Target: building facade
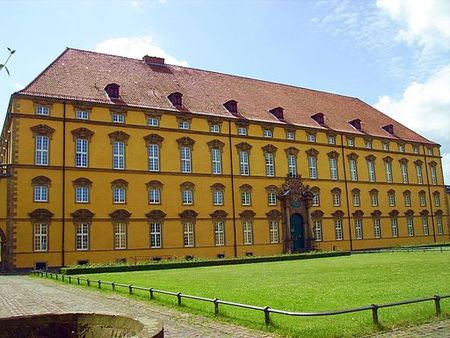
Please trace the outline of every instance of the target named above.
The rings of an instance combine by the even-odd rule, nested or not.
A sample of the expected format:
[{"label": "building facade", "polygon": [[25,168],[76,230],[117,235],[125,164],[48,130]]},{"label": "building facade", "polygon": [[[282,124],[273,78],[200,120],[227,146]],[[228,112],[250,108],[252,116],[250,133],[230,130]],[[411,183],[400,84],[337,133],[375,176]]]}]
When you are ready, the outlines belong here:
[{"label": "building facade", "polygon": [[286,253],[317,249],[332,250],[352,250],[449,241],[449,209],[443,178],[439,145],[422,137],[358,99],[285,85],[166,64],[162,58],[147,57],[137,60],[68,48],[26,88],[12,95],[1,137],[0,218],[1,263],[3,269],[55,267],[76,264],[118,261],[138,261],[190,257],[227,257]]}]

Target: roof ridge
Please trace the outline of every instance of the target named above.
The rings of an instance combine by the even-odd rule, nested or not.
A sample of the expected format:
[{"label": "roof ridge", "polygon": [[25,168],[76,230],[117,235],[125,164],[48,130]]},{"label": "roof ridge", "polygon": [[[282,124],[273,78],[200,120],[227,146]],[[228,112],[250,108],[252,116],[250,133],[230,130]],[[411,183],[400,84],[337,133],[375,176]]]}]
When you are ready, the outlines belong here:
[{"label": "roof ridge", "polygon": [[22,89],[16,92],[17,93],[21,93],[25,91],[35,83],[38,79],[40,77],[56,63],[63,55],[67,53],[70,48],[69,47],[65,47],[67,48],[55,58],[53,62],[52,62],[42,71],[26,86]]},{"label": "roof ridge", "polygon": [[[188,69],[200,72],[204,72],[227,76],[236,78],[240,78],[248,80],[261,82],[286,87],[305,90],[325,94],[333,95],[351,99],[358,99],[357,97],[341,94],[333,92],[314,89],[304,87],[295,85],[255,78],[249,76],[239,75],[232,74],[218,71],[178,65],[167,63],[164,65],[171,67],[177,67],[185,69]],[[140,59],[118,55],[101,52],[87,50],[76,48],[67,47],[67,49],[76,51],[81,52],[92,54],[102,55],[131,60],[138,61],[143,61]]]}]

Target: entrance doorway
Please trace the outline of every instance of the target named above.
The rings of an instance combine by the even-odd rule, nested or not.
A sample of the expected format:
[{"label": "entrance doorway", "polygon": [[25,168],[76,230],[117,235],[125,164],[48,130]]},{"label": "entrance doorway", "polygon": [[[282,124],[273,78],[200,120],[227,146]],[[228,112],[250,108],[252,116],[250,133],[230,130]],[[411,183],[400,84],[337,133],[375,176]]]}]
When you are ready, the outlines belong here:
[{"label": "entrance doorway", "polygon": [[305,249],[305,240],[304,221],[303,216],[297,213],[293,214],[290,218],[291,232],[292,244],[292,248],[294,252],[299,251],[301,251]]}]

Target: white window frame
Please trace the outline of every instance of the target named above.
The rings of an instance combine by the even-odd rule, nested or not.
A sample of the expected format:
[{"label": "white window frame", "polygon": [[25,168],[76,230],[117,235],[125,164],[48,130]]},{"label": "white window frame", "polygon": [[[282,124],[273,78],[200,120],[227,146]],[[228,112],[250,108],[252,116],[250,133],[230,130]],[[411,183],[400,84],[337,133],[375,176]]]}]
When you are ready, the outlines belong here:
[{"label": "white window frame", "polygon": [[440,207],[440,196],[439,192],[435,192],[434,194],[433,192],[433,196],[434,206],[436,207]]},{"label": "white window frame", "polygon": [[78,203],[89,203],[90,188],[87,186],[75,186],[75,202]]},{"label": "white window frame", "polygon": [[426,193],[424,192],[419,192],[419,203],[420,207],[425,207],[426,205]]},{"label": "white window frame", "polygon": [[162,246],[162,224],[159,222],[151,222],[150,225],[150,248],[161,248]]},{"label": "white window frame", "polygon": [[411,215],[407,215],[406,218],[407,226],[408,236],[412,237],[413,235],[414,237],[414,225],[413,216]]},{"label": "white window frame", "polygon": [[210,127],[210,132],[215,133],[220,133],[221,131],[220,124],[211,124]]},{"label": "white window frame", "polygon": [[85,110],[76,110],[75,116],[76,114],[76,119],[83,120],[89,120],[89,111]]},{"label": "white window frame", "polygon": [[335,240],[343,240],[343,224],[342,219],[336,219],[334,220],[335,236]]},{"label": "white window frame", "polygon": [[185,130],[189,130],[190,128],[190,122],[186,120],[182,120],[184,121],[179,121],[178,126],[179,129]]},{"label": "white window frame", "polygon": [[399,236],[398,229],[398,220],[397,216],[391,216],[391,233],[393,238],[397,238]]},{"label": "white window frame", "polygon": [[50,114],[50,108],[47,106],[37,105],[35,108],[35,113],[36,115],[49,116]]},{"label": "white window frame", "polygon": [[278,221],[274,220],[269,220],[269,231],[270,243],[274,244],[275,243],[279,243],[279,228]]},{"label": "white window frame", "polygon": [[263,137],[266,138],[272,138],[273,136],[273,131],[270,129],[264,129],[263,132]]},{"label": "white window frame", "polygon": [[389,151],[390,147],[389,146],[389,142],[382,142],[382,150],[385,151]]},{"label": "white window frame", "polygon": [[371,192],[370,195],[371,202],[371,206],[374,207],[378,206],[379,202],[378,197],[378,193],[376,192]]},{"label": "white window frame", "polygon": [[313,191],[312,207],[313,206],[320,206],[320,191]]},{"label": "white window frame", "polygon": [[75,141],[75,167],[86,168],[88,167],[89,157],[89,142],[87,139],[81,138],[76,138]]},{"label": "white window frame", "polygon": [[351,181],[358,181],[357,160],[353,158],[349,160],[350,173],[350,177]]},{"label": "white window frame", "polygon": [[410,192],[406,192],[405,194],[404,192],[404,197],[405,207],[411,207],[411,194]]},{"label": "white window frame", "polygon": [[317,142],[316,141],[316,135],[312,133],[307,133],[307,141],[313,143]]},{"label": "white window frame", "polygon": [[243,176],[248,176],[250,175],[249,166],[249,153],[246,151],[241,151],[239,152],[240,168],[240,175]]},{"label": "white window frame", "polygon": [[323,240],[322,235],[322,221],[320,220],[314,220],[313,223],[314,233],[314,237],[316,242],[319,242]]},{"label": "white window frame", "polygon": [[186,189],[183,189],[182,192],[182,204],[185,205],[193,205],[194,201],[193,190],[190,188]]},{"label": "white window frame", "polygon": [[353,193],[352,194],[352,202],[354,207],[359,207],[361,205],[360,192],[355,192]]},{"label": "white window frame", "polygon": [[34,197],[33,198],[34,202],[48,202],[49,192],[49,190],[48,185],[47,185],[38,184],[34,185],[33,193]]},{"label": "white window frame", "polygon": [[152,187],[150,187],[148,191],[148,198],[149,204],[161,204],[161,192],[160,188]]},{"label": "white window frame", "polygon": [[416,169],[417,183],[419,184],[423,184],[423,175],[422,166],[420,164],[416,164]]},{"label": "white window frame", "polygon": [[328,135],[328,144],[333,145],[337,144],[336,143],[336,137],[331,135]]},{"label": "white window frame", "polygon": [[368,169],[368,174],[369,182],[376,182],[376,176],[375,161],[373,160],[369,160],[367,161]]},{"label": "white window frame", "polygon": [[381,237],[381,219],[378,217],[374,217],[373,220],[374,232],[374,236],[376,239],[380,239]]},{"label": "white window frame", "polygon": [[251,192],[249,191],[242,191],[241,194],[241,205],[244,206],[250,206],[251,204]]},{"label": "white window frame", "polygon": [[333,207],[340,207],[341,205],[341,193],[339,192],[333,192],[332,195]]},{"label": "white window frame", "polygon": [[155,117],[147,117],[147,126],[155,127],[159,127],[159,119]]},{"label": "white window frame", "polygon": [[433,185],[437,185],[438,184],[437,173],[437,167],[434,165],[433,164],[430,168],[431,178],[431,182]]},{"label": "white window frame", "polygon": [[184,173],[191,173],[192,171],[192,151],[191,147],[181,146],[180,149],[181,168],[181,172]]},{"label": "white window frame", "polygon": [[238,127],[238,135],[243,136],[247,136],[248,132],[246,127]]},{"label": "white window frame", "polygon": [[195,234],[194,223],[192,222],[184,222],[183,225],[183,236],[184,242],[183,240],[184,247],[194,247],[195,243]]},{"label": "white window frame", "polygon": [[424,236],[428,236],[430,233],[429,228],[428,215],[422,215],[421,218],[422,218],[423,234]]},{"label": "white window frame", "polygon": [[116,204],[122,204],[126,203],[126,189],[123,187],[114,187],[113,190],[113,203]]},{"label": "white window frame", "polygon": [[160,170],[160,148],[158,144],[148,144],[147,150],[148,154],[148,170],[151,172],[159,172]]},{"label": "white window frame", "polygon": [[332,157],[334,158],[329,158],[330,174],[330,179],[333,180],[337,180],[339,179],[338,170],[338,162],[337,158]]},{"label": "white window frame", "polygon": [[312,179],[317,179],[318,177],[317,158],[317,157],[312,155],[308,155],[308,160],[309,174],[309,178]]},{"label": "white window frame", "polygon": [[355,142],[354,138],[347,138],[347,146],[349,147],[353,147],[355,146]]},{"label": "white window frame", "polygon": [[45,166],[49,165],[49,145],[50,139],[48,136],[38,135],[35,138],[35,164]]},{"label": "white window frame", "polygon": [[125,223],[119,222],[114,224],[114,249],[117,250],[122,250],[127,248],[127,224]]},{"label": "white window frame", "polygon": [[268,206],[276,206],[277,204],[277,195],[275,191],[269,191],[268,190],[267,195]]},{"label": "white window frame", "polygon": [[390,207],[394,207],[396,204],[396,199],[395,192],[390,192],[392,193],[388,193],[388,204]]},{"label": "white window frame", "polygon": [[112,115],[112,122],[115,123],[121,123],[121,124],[125,123],[125,118],[124,114],[114,113]]},{"label": "white window frame", "polygon": [[402,183],[406,184],[410,183],[409,182],[408,168],[407,163],[402,162],[401,165],[401,171],[402,179]]},{"label": "white window frame", "polygon": [[275,171],[274,154],[269,152],[267,152],[263,155],[265,156],[265,160],[266,176],[269,177],[274,177],[275,175]]},{"label": "white window frame", "polygon": [[34,223],[33,226],[33,251],[38,252],[44,252],[48,250],[48,224],[46,223]]},{"label": "white window frame", "polygon": [[253,222],[248,220],[243,222],[243,244],[246,245],[252,245],[253,243]]},{"label": "white window frame", "polygon": [[290,176],[294,176],[297,175],[297,157],[293,154],[288,154],[288,173]]},{"label": "white window frame", "polygon": [[113,147],[113,169],[121,170],[125,169],[125,143],[121,141],[114,141],[112,145]]},{"label": "white window frame", "polygon": [[355,235],[357,240],[362,240],[363,238],[363,231],[362,218],[356,218],[354,219],[355,229]]},{"label": "white window frame", "polygon": [[386,182],[388,183],[392,183],[393,181],[392,166],[392,162],[390,161],[385,161],[385,166]]},{"label": "white window frame", "polygon": [[79,251],[85,251],[89,250],[89,224],[87,223],[78,223],[76,226],[76,250]]},{"label": "white window frame", "polygon": [[399,144],[398,147],[399,152],[405,152],[405,146],[403,144]]},{"label": "white window frame", "polygon": [[222,190],[216,189],[217,190],[213,190],[212,195],[213,193],[213,205],[217,206],[218,205],[224,205],[224,193]]},{"label": "white window frame", "polygon": [[365,148],[367,149],[371,149],[373,148],[373,144],[371,140],[366,140],[365,143]]},{"label": "white window frame", "polygon": [[436,215],[437,234],[438,235],[443,235],[443,218],[441,214],[437,214],[439,215]]},{"label": "white window frame", "polygon": [[288,131],[286,134],[286,139],[289,140],[295,140],[295,134],[294,132]]},{"label": "white window frame", "polygon": [[212,148],[211,151],[212,174],[218,175],[222,174],[222,154],[220,149],[218,148]]},{"label": "white window frame", "polygon": [[214,224],[214,232],[215,246],[224,246],[225,244],[225,226],[223,221],[215,221]]}]

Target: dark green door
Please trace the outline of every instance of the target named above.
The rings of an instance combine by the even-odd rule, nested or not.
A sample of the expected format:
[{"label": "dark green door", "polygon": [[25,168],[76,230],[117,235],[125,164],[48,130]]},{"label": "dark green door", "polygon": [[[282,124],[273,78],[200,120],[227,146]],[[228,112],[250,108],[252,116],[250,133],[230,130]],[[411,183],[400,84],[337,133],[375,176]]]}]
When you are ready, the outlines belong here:
[{"label": "dark green door", "polygon": [[293,214],[290,219],[291,231],[291,235],[293,243],[293,251],[297,251],[302,250],[305,248],[304,227],[304,221],[303,217],[299,214]]}]

